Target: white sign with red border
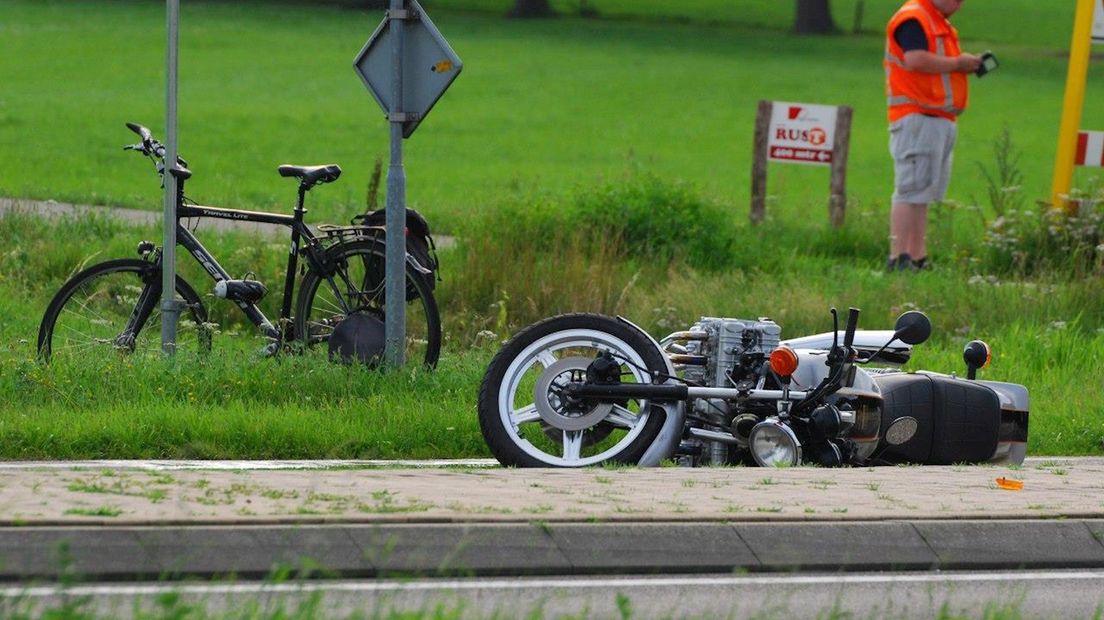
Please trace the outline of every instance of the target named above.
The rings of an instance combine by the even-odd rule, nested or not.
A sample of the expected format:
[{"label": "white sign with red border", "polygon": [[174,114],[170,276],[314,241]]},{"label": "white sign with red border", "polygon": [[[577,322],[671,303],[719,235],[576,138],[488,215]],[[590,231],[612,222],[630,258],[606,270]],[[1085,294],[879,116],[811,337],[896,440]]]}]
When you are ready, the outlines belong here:
[{"label": "white sign with red border", "polygon": [[773,106],[768,135],[768,160],[773,161],[819,165],[830,165],[833,158],[833,148],[838,107],[831,106],[784,102],[773,102]]},{"label": "white sign with red border", "polygon": [[1075,159],[1075,164],[1080,166],[1093,167],[1104,167],[1104,132],[1096,131],[1081,131],[1078,136],[1077,151]]}]

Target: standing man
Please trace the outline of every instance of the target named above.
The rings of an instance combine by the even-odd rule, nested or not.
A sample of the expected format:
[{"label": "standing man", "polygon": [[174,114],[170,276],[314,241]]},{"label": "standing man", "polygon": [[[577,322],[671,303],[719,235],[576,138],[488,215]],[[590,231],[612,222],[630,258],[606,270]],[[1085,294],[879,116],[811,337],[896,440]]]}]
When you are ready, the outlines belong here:
[{"label": "standing man", "polygon": [[961,6],[965,0],[908,0],[888,22],[885,61],[887,84],[890,150],[894,160],[895,186],[891,209],[889,270],[910,270],[928,267],[926,236],[928,203],[943,201],[949,181],[953,150],[956,139],[956,118],[966,109],[968,94],[968,74],[976,71],[981,63],[980,56],[961,53],[957,30],[947,21]]}]

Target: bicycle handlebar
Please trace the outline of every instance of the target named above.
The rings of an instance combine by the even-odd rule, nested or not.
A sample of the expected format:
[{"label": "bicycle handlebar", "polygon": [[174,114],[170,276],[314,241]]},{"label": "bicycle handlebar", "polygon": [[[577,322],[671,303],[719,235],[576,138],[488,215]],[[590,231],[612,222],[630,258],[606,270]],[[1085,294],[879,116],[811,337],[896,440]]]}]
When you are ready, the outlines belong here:
[{"label": "bicycle handlebar", "polygon": [[141,137],[144,143],[145,142],[153,141],[152,135],[149,129],[136,123],[131,122],[127,122],[126,126]]},{"label": "bicycle handlebar", "polygon": [[[136,150],[142,152],[145,156],[157,157],[163,161],[165,156],[165,149],[164,145],[154,138],[150,130],[144,126],[131,122],[127,122],[126,126],[142,138],[142,142],[137,144],[129,145],[123,147],[124,150]],[[189,167],[187,161],[178,155],[177,158],[177,164],[185,168]]]}]

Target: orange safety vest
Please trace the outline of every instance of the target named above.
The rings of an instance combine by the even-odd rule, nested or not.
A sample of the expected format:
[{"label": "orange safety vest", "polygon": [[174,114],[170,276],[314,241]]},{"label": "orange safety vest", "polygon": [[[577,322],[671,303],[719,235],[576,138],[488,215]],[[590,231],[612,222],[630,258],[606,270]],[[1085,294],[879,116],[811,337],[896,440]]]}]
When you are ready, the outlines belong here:
[{"label": "orange safety vest", "polygon": [[909,114],[920,113],[943,117],[953,121],[965,110],[968,98],[968,80],[966,74],[960,72],[932,74],[906,70],[904,63],[904,52],[893,36],[897,27],[909,19],[916,19],[922,27],[928,40],[928,51],[940,56],[955,57],[961,54],[957,31],[946,18],[929,0],[909,0],[897,11],[887,26],[885,61],[889,121],[893,122]]}]

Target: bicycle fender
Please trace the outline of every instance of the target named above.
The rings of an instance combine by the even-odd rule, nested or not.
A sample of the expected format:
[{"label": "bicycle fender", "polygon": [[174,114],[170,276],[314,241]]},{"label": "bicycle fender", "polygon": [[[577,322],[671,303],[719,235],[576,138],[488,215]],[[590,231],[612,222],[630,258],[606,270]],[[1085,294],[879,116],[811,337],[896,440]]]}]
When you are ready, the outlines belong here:
[{"label": "bicycle fender", "polygon": [[420,264],[414,256],[409,253],[406,253],[405,259],[407,263],[413,267],[417,271],[423,275],[428,275],[433,273],[432,270]]}]

